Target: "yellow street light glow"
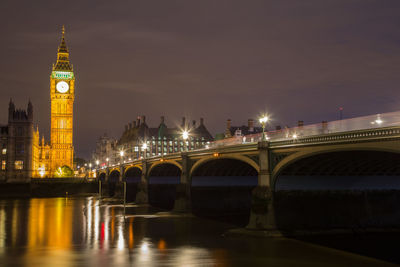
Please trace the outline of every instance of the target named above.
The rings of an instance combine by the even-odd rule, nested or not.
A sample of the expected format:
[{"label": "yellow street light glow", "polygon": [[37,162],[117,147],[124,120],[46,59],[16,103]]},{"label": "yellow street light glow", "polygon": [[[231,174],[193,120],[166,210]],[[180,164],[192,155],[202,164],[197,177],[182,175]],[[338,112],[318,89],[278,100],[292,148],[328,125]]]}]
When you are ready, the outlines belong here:
[{"label": "yellow street light glow", "polygon": [[123,157],[124,155],[124,151],[121,150],[120,152],[120,156]]},{"label": "yellow street light glow", "polygon": [[188,139],[189,135],[188,131],[184,130],[182,133],[182,137],[184,140]]},{"label": "yellow street light glow", "polygon": [[96,160],[96,165],[99,165],[99,160]]},{"label": "yellow street light glow", "polygon": [[142,148],[142,150],[146,150],[147,148],[147,144],[145,143],[143,143]]},{"label": "yellow street light glow", "polygon": [[297,139],[298,135],[297,137],[297,134],[294,134],[292,135],[293,139]]},{"label": "yellow street light glow", "polygon": [[39,172],[39,175],[42,177],[44,177],[45,173],[45,167],[41,166],[43,167],[38,168]]},{"label": "yellow street light glow", "polygon": [[264,124],[270,119],[266,116],[264,116],[260,118],[259,121],[261,124]]},{"label": "yellow street light glow", "polygon": [[109,160],[109,158],[106,158],[107,163]]},{"label": "yellow street light glow", "polygon": [[262,130],[262,140],[263,142],[269,139],[266,138],[265,132],[265,130],[266,122],[267,122],[269,118],[265,115],[259,119],[260,124],[261,122]]}]

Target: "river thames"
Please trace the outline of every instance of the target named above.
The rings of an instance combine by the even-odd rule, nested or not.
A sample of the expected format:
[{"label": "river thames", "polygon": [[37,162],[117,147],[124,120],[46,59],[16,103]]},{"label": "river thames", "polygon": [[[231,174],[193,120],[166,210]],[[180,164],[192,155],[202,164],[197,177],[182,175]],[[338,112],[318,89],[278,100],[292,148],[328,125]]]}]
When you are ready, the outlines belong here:
[{"label": "river thames", "polygon": [[399,241],[399,235],[390,235],[330,237],[316,237],[299,239],[254,237],[245,235],[230,235],[225,233],[230,229],[237,228],[235,225],[198,217],[172,214],[149,206],[123,205],[111,200],[102,200],[96,197],[72,197],[64,198],[0,199],[0,266],[181,266],[355,266],[393,266],[399,262],[398,249],[391,241]]}]

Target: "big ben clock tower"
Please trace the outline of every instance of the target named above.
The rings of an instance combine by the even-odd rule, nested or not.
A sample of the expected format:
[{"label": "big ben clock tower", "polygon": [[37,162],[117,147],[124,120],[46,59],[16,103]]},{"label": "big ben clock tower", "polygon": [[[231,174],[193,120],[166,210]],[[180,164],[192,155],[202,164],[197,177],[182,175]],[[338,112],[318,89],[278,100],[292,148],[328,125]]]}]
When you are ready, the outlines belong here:
[{"label": "big ben clock tower", "polygon": [[50,142],[51,150],[51,164],[50,171],[53,173],[63,166],[67,166],[73,169],[73,155],[74,151],[73,146],[73,113],[74,91],[75,79],[72,66],[69,60],[69,54],[65,39],[65,29],[63,25],[62,32],[62,37],[61,42],[58,48],[57,59],[56,63],[53,66],[50,78],[51,115],[51,138]]}]

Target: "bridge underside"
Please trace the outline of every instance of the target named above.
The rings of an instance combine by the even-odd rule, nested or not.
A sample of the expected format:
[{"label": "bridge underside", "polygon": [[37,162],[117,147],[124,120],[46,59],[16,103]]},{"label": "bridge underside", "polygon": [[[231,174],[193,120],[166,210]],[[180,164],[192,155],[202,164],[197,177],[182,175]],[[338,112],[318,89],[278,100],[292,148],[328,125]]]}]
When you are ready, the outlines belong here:
[{"label": "bridge underside", "polygon": [[312,156],[298,160],[289,165],[282,170],[276,179],[276,190],[311,190],[315,189],[332,190],[361,190],[394,189],[400,189],[400,154],[388,152],[374,151],[344,151],[340,152],[334,152],[321,154]]},{"label": "bridge underside", "polygon": [[192,212],[197,215],[202,216],[209,217],[243,226],[247,224],[249,219],[251,204],[251,191],[257,184],[257,171],[250,165],[242,161],[234,159],[225,159],[213,160],[206,162],[195,169],[192,175],[191,200],[192,200]]},{"label": "bridge underside", "polygon": [[138,185],[141,180],[141,178],[142,172],[140,168],[136,167],[130,167],[130,168],[126,170],[125,174],[126,188],[126,199],[128,202],[135,201],[137,192],[138,192]]},{"label": "bridge underside", "polygon": [[340,176],[349,175],[360,175],[364,176],[385,175],[396,176],[400,175],[400,154],[377,151],[343,151],[341,152],[333,152],[316,155],[302,159],[291,164],[282,171],[280,175],[336,175]]},{"label": "bridge underside", "polygon": [[400,219],[400,154],[388,152],[370,151],[341,151],[315,155],[296,161],[285,167],[276,178],[275,207],[277,225],[281,228],[339,228],[376,226],[377,224],[388,225],[395,225]]},{"label": "bridge underside", "polygon": [[163,163],[165,164],[160,164],[151,169],[149,173],[149,183],[148,190],[149,204],[166,209],[171,209],[173,208],[176,196],[176,186],[180,183],[181,170],[176,165],[168,163]]}]

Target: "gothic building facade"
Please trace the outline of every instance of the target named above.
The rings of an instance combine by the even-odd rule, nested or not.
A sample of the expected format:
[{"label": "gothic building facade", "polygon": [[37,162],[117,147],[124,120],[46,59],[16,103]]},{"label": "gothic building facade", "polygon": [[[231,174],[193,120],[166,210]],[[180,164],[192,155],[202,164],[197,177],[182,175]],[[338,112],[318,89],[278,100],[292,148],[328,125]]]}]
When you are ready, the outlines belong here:
[{"label": "gothic building facade", "polygon": [[15,109],[14,103],[10,100],[9,109],[8,124],[1,126],[0,144],[1,148],[1,165],[0,180],[9,181],[26,181],[33,177],[52,177],[63,176],[62,168],[67,167],[71,170],[74,169],[73,162],[74,151],[73,146],[73,106],[75,91],[75,78],[72,66],[69,60],[69,52],[65,40],[65,31],[63,26],[61,42],[58,48],[57,56],[57,60],[52,69],[50,80],[51,120],[51,133],[49,142],[45,142],[44,136],[39,143],[39,130],[34,130],[33,121],[33,107],[30,101],[27,110]]},{"label": "gothic building facade", "polygon": [[65,37],[65,30],[63,26],[61,42],[58,48],[57,55],[57,61],[53,65],[50,77],[51,122],[50,142],[46,142],[42,136],[38,150],[39,166],[39,172],[41,177],[52,177],[63,176],[61,167],[66,167],[70,169],[74,169],[73,160],[74,156],[73,139],[73,106],[75,95],[75,78],[72,65],[69,59],[69,51],[66,44]]},{"label": "gothic building facade", "polygon": [[38,144],[39,134],[38,129],[34,130],[33,119],[33,106],[29,100],[27,110],[16,109],[12,100],[10,100],[8,112],[8,124],[0,126],[1,169],[0,174],[0,181],[7,182],[25,182],[35,175],[38,168]]}]

